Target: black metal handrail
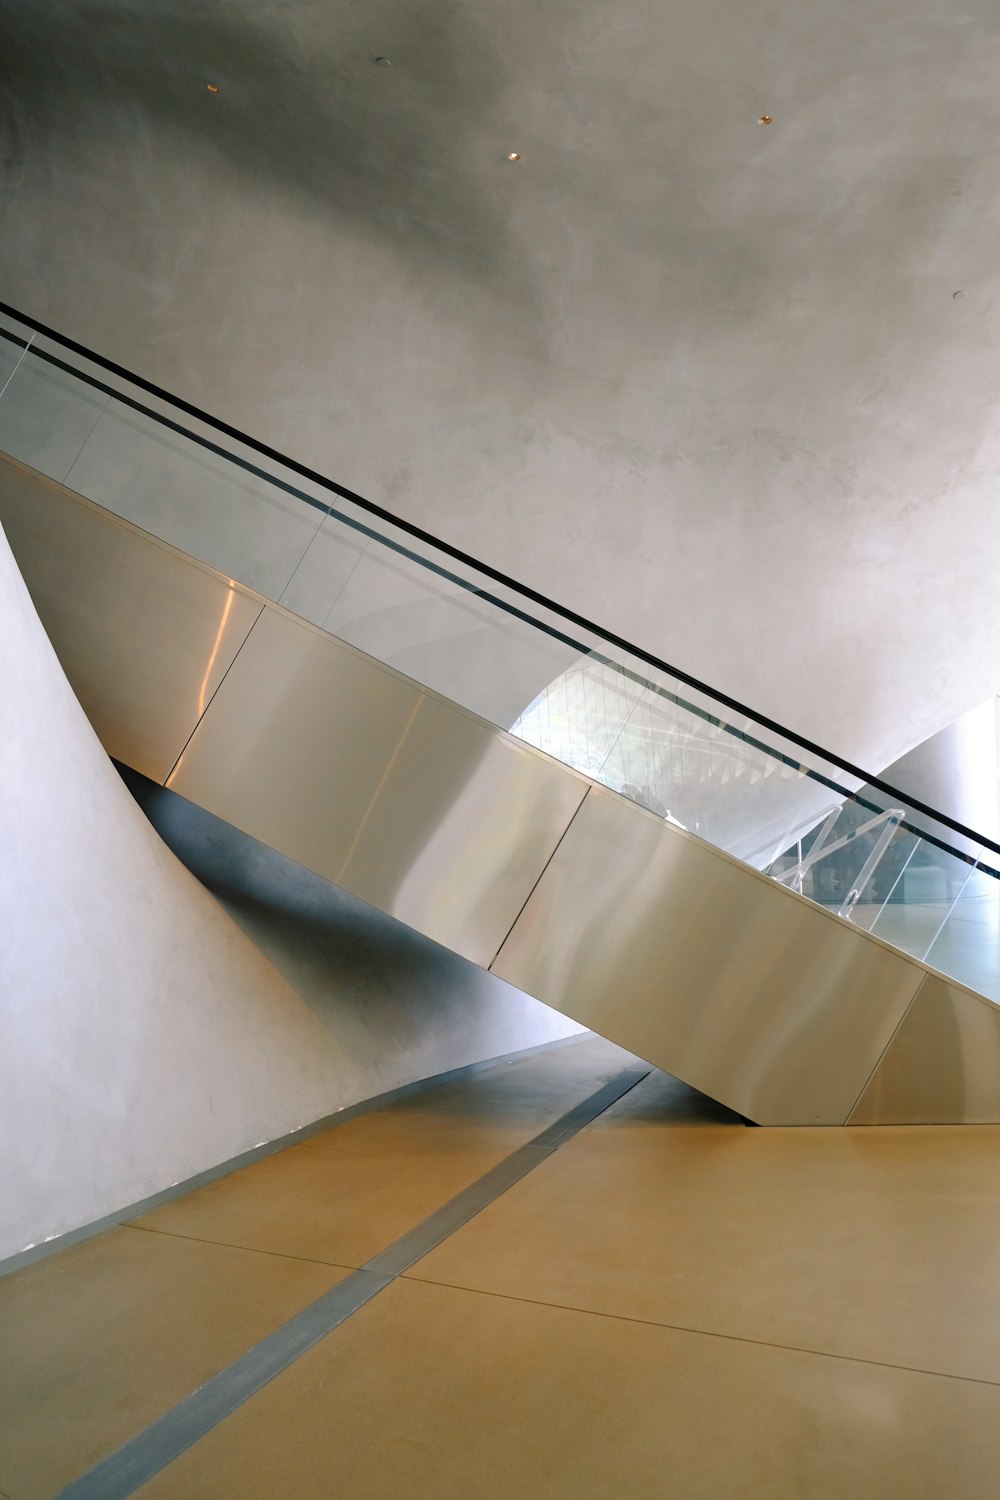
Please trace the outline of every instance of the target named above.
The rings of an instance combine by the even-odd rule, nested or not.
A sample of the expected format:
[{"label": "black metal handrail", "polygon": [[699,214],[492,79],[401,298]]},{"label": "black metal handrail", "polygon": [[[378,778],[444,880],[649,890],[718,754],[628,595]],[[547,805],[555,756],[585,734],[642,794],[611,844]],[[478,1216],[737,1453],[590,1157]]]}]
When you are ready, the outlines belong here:
[{"label": "black metal handrail", "polygon": [[[231,425],[97,353],[0,300],[1,313],[126,382],[388,524],[615,648],[660,671],[884,794],[999,855],[1000,844],[754,710],[493,567]],[[330,510],[323,503],[224,447],[140,403],[132,397],[10,331],[0,329],[0,335],[49,364],[62,369],[183,436],[317,508]],[[577,650],[590,653],[592,648],[481,589],[421,555],[339,513],[337,518]],[[809,767],[653,684],[649,684],[662,694],[747,743],[867,808],[880,808]],[[999,880],[1000,872],[942,841],[930,832],[904,821],[900,826]],[[625,669],[637,682],[645,680]]]}]

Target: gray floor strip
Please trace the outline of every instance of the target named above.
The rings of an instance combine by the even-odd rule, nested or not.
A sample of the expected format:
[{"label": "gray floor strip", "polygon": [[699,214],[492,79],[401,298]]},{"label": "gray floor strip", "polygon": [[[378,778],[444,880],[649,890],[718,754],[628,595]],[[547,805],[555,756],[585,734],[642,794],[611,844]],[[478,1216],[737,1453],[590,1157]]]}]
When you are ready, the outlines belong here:
[{"label": "gray floor strip", "polygon": [[396,1277],[459,1228],[553,1152],[562,1143],[602,1113],[646,1076],[650,1069],[627,1069],[566,1114],[524,1146],[518,1149],[444,1206],[366,1263],[365,1269]]},{"label": "gray floor strip", "polygon": [[384,1108],[409,1096],[420,1093],[547,1052],[580,1044],[588,1039],[590,1033],[581,1033],[458,1067],[439,1074],[416,1080],[350,1105],[227,1160],[141,1200],[130,1203],[95,1221],[0,1260],[0,1278],[12,1274],[122,1223],[127,1222],[255,1162],[360,1116]]},{"label": "gray floor strip", "polygon": [[401,1273],[482,1210],[646,1077],[650,1070],[644,1067],[624,1070],[530,1141],[283,1325],[60,1493],[56,1500],[124,1500],[397,1278]]}]

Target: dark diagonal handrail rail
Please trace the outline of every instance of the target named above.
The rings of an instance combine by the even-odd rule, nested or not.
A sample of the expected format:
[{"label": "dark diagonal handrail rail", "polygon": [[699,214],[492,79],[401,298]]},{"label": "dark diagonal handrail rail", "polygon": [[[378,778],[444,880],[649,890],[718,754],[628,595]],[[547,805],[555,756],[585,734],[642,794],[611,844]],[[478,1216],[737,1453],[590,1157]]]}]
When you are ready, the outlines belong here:
[{"label": "dark diagonal handrail rail", "polygon": [[[975,843],[1000,855],[1000,843],[922,802],[841,757],[603,627],[370,500],[101,355],[0,300],[0,313],[83,359],[222,434],[246,448],[346,501],[486,578],[656,670],[660,671],[841,771]],[[277,476],[255,468],[237,455],[132,400],[122,392],[104,384],[88,372],[58,359],[51,352],[31,345],[31,352],[217,453],[322,509],[322,503],[287,486]],[[543,622],[483,593],[486,597],[550,634],[559,635]],[[942,843],[926,830],[912,827],[913,832],[971,864],[969,856]],[[29,341],[7,331],[5,337],[25,349]],[[767,753],[793,765],[780,751],[762,744]],[[829,782],[843,796],[854,799],[855,793]],[[798,765],[803,774],[817,775],[813,767]],[[435,567],[429,560],[413,554],[416,561]],[[1000,877],[1000,872],[981,866],[985,872]],[[563,636],[567,644],[580,644]]]}]

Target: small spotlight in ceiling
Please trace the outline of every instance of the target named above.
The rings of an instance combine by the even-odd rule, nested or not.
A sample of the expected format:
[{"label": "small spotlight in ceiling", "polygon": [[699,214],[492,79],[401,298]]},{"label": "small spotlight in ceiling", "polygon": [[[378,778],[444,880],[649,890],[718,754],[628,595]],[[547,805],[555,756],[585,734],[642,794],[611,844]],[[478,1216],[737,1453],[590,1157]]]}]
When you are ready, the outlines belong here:
[{"label": "small spotlight in ceiling", "polygon": [[216,84],[212,83],[208,83],[206,87],[209,92],[216,94],[219,92],[219,88]]},{"label": "small spotlight in ceiling", "polygon": [[387,68],[392,66],[391,60],[388,57],[380,55],[375,58],[376,65]]},{"label": "small spotlight in ceiling", "polygon": [[759,117],[758,124],[764,126],[772,123],[772,116],[766,114]]},{"label": "small spotlight in ceiling", "polygon": [[516,151],[512,151],[507,153],[507,159],[510,161],[515,162],[520,160],[520,153]]}]

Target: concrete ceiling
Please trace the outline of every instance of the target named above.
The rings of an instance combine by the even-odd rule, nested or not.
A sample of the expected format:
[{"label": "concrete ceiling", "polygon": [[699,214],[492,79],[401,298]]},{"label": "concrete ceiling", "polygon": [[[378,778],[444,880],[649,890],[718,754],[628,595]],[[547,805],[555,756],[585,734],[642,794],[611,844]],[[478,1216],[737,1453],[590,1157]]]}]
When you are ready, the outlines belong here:
[{"label": "concrete ceiling", "polygon": [[940,0],[760,0],[706,0],[453,4],[448,0],[233,0],[0,0],[0,86],[5,161],[0,276],[3,297],[875,770],[1000,687],[998,471],[1000,464],[1000,8],[991,0],[944,6]]}]

